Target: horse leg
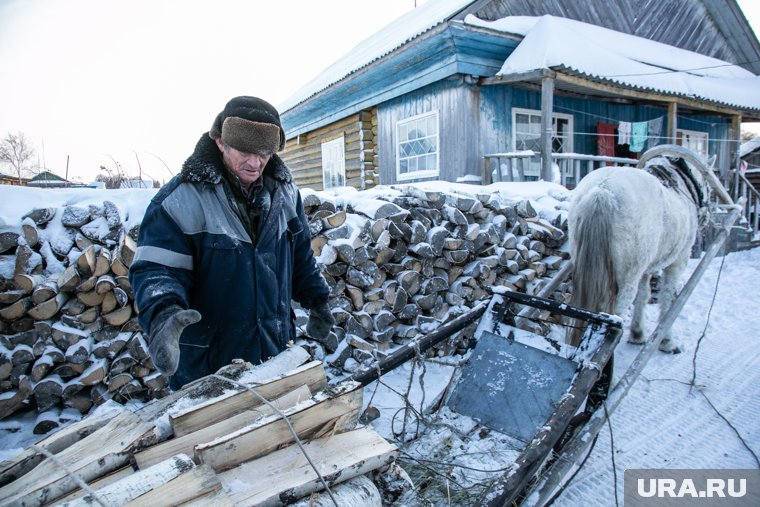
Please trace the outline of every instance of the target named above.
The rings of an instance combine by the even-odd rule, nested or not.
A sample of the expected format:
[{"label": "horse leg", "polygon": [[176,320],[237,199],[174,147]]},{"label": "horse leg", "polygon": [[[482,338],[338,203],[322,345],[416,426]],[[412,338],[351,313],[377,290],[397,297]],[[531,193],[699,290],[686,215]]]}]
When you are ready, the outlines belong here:
[{"label": "horse leg", "polygon": [[634,301],[634,306],[630,326],[630,335],[628,341],[633,344],[640,344],[644,343],[646,338],[644,328],[644,313],[651,294],[650,285],[651,274],[644,274],[640,279],[637,292]]},{"label": "horse leg", "polygon": [[[660,312],[660,319],[670,309],[677,295],[679,282],[687,266],[688,260],[688,254],[663,270],[661,295],[659,296]],[[659,346],[659,349],[664,352],[676,354],[682,351],[682,345],[676,340],[672,338],[672,329],[667,329],[664,337]]]}]

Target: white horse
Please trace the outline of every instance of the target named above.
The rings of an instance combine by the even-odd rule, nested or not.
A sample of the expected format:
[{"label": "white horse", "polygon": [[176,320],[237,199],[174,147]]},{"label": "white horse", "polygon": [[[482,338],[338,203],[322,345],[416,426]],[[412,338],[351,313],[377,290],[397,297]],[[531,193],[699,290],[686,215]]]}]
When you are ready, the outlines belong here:
[{"label": "white horse", "polygon": [[[580,181],[573,193],[573,201],[568,218],[571,254],[574,265],[572,305],[590,310],[625,316],[630,305],[634,303],[630,326],[630,343],[642,343],[645,339],[642,317],[650,296],[650,277],[662,270],[662,283],[658,300],[662,312],[667,310],[675,298],[695,240],[700,217],[706,213],[708,187],[700,169],[691,167],[683,158],[659,156],[648,161],[643,168],[606,167],[594,171]],[[676,353],[681,351],[678,345],[667,335],[660,344],[660,350]],[[570,334],[570,342],[577,346],[583,331],[575,329]]]}]

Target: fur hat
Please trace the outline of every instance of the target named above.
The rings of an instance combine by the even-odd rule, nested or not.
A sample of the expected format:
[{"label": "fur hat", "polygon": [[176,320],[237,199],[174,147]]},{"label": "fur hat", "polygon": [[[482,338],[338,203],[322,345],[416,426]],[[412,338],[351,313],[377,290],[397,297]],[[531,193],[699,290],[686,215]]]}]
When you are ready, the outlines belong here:
[{"label": "fur hat", "polygon": [[273,153],[282,149],[285,143],[285,133],[281,125],[278,112],[271,104],[259,98],[248,96],[241,96],[231,99],[217,116],[209,132],[209,136],[213,139],[221,138],[224,143],[240,151],[248,153]]}]

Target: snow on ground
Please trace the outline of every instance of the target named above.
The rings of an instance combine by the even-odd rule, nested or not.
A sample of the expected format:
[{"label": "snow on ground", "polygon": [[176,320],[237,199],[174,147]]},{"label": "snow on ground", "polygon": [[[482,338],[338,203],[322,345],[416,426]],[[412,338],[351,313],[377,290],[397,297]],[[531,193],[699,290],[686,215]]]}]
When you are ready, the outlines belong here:
[{"label": "snow on ground", "polygon": [[[611,433],[608,426],[603,430],[587,462],[554,505],[559,506],[608,506],[623,498],[623,473],[625,469],[644,468],[697,469],[705,468],[728,469],[734,468],[755,469],[760,467],[760,398],[756,387],[760,384],[760,314],[757,310],[760,282],[760,247],[714,259],[674,325],[675,334],[685,346],[685,352],[674,356],[656,352],[631,390],[610,419]],[[616,377],[638,351],[639,347],[622,342],[616,353]]]}]

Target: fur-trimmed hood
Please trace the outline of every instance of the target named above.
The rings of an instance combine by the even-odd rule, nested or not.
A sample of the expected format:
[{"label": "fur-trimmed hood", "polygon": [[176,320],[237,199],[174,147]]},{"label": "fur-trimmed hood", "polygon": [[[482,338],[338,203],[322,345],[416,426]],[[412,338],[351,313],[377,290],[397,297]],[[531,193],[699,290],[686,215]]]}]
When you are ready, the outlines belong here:
[{"label": "fur-trimmed hood", "polygon": [[[208,133],[204,133],[198,142],[192,155],[184,162],[180,176],[181,180],[185,182],[217,184],[221,182],[225,169],[221,154],[214,140],[209,137]],[[277,154],[273,154],[263,172],[263,176],[268,176],[280,182],[287,183],[292,183],[292,176],[286,165]]]}]

